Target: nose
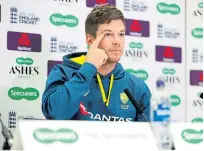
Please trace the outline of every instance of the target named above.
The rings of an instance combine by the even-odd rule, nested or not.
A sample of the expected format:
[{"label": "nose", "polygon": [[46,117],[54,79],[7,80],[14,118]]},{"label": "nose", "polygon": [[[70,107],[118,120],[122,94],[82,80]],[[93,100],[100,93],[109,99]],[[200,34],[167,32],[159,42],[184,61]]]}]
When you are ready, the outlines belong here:
[{"label": "nose", "polygon": [[113,36],[113,39],[112,44],[115,45],[120,45],[120,41],[121,43],[120,37],[116,35],[117,36]]}]

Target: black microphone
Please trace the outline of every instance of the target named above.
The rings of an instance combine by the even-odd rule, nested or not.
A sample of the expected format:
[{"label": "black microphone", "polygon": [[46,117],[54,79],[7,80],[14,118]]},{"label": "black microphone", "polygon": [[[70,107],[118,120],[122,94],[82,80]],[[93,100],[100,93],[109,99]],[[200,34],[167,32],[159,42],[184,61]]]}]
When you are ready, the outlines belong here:
[{"label": "black microphone", "polygon": [[150,122],[145,115],[142,108],[141,107],[134,98],[131,94],[129,90],[127,89],[124,90],[125,93],[128,97],[131,102],[136,109],[138,113],[142,115],[148,123],[149,122]]},{"label": "black microphone", "polygon": [[203,99],[203,93],[201,93],[199,97],[202,99]]},{"label": "black microphone", "polygon": [[4,139],[5,137],[5,142],[3,146],[3,150],[10,150],[11,147],[13,142],[13,136],[10,130],[4,125],[2,120],[1,119],[1,112],[0,114],[0,121],[2,128],[2,132]]}]

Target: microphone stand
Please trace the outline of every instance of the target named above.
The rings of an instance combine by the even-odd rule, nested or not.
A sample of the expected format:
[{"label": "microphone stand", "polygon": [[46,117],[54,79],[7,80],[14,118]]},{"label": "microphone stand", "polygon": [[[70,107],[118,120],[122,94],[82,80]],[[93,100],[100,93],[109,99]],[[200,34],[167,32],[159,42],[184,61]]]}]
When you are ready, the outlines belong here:
[{"label": "microphone stand", "polygon": [[10,146],[7,140],[4,142],[3,149],[4,150],[10,150],[11,147]]},{"label": "microphone stand", "polygon": [[9,131],[3,123],[1,119],[1,113],[0,115],[0,122],[2,126],[2,135],[4,136],[5,140],[4,144],[3,145],[3,150],[10,150],[11,148],[11,142],[9,142],[10,139],[8,138],[13,138],[13,136],[11,132],[10,133],[10,129]]}]

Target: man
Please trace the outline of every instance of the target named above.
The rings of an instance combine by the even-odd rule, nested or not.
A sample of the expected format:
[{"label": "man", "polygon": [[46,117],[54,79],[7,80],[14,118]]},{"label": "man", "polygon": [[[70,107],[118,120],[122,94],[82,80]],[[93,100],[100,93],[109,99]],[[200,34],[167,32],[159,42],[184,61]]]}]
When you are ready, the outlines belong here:
[{"label": "man", "polygon": [[51,71],[46,82],[46,88],[43,94],[42,101],[42,110],[44,115],[47,119],[70,120],[90,120],[113,121],[146,121],[141,115],[137,114],[136,110],[127,97],[124,92],[124,89],[128,88],[134,97],[140,104],[144,110],[144,113],[149,120],[150,100],[150,92],[146,84],[141,80],[127,72],[123,68],[119,61],[123,52],[125,40],[125,23],[123,13],[115,7],[109,4],[101,5],[94,8],[87,17],[85,23],[86,41],[89,46],[88,53],[80,53],[70,54],[63,57],[63,64],[56,65]]}]

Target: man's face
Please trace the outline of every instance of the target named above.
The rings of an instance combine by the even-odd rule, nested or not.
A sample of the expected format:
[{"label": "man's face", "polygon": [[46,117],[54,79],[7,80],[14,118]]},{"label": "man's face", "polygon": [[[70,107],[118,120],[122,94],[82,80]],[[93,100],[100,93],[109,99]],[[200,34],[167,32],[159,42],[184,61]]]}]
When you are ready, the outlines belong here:
[{"label": "man's face", "polygon": [[119,61],[123,53],[124,46],[125,42],[125,26],[122,21],[123,20],[117,19],[119,20],[113,20],[108,24],[103,24],[99,25],[98,29],[96,33],[96,38],[101,34],[103,33],[104,34],[104,38],[103,38],[98,46],[98,48],[104,49],[107,55],[108,55],[108,59],[107,61],[111,63],[115,63]]}]

